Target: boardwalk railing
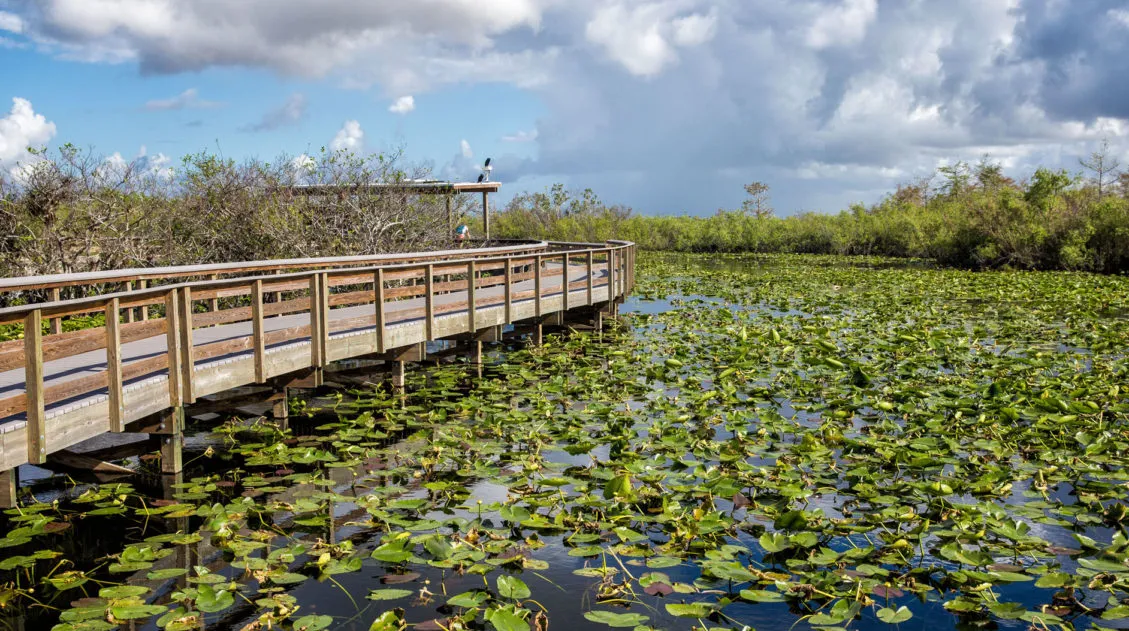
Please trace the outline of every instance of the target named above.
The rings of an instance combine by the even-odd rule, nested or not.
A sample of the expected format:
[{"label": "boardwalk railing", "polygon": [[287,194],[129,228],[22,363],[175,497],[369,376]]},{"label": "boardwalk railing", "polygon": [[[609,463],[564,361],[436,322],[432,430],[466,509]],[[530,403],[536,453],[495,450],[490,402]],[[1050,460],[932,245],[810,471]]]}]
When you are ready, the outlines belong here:
[{"label": "boardwalk railing", "polygon": [[[630,292],[634,278],[634,243],[576,244],[535,242],[502,247],[381,257],[297,260],[154,270],[122,270],[68,279],[44,277],[0,280],[0,291],[128,282],[133,289],[83,298],[0,309],[0,325],[23,323],[23,339],[0,343],[0,473],[24,463],[43,463],[49,454],[105,432],[121,432],[130,423],[195,402],[197,398],[313,368],[344,359],[371,355],[573,309],[617,302]],[[43,323],[83,316],[104,319],[105,324],[64,333]],[[254,272],[266,275],[211,279],[212,274]],[[143,288],[133,285],[144,279],[162,284]]]}]

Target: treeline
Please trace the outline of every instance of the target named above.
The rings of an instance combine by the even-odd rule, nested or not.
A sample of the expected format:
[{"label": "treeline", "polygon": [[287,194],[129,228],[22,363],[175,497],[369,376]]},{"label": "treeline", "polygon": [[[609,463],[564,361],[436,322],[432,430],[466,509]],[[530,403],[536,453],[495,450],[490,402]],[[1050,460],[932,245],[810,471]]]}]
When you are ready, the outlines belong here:
[{"label": "treeline", "polygon": [[[175,168],[147,158],[128,163],[118,158],[107,158],[67,145],[52,153],[37,152],[11,173],[0,172],[0,275],[7,277],[123,268],[284,258],[349,255],[432,249],[451,245],[445,200],[440,196],[366,190],[359,186],[373,182],[394,183],[428,175],[425,170],[405,164],[400,154],[361,156],[346,152],[324,152],[315,158],[283,156],[274,162],[251,160],[240,162],[205,153],[188,156]],[[317,195],[296,194],[294,187],[303,183],[339,187],[342,193]],[[461,214],[474,200],[455,198],[455,212]]]},{"label": "treeline", "polygon": [[601,241],[611,238],[634,240],[644,249],[701,252],[803,253],[927,258],[944,265],[976,269],[999,268],[1089,270],[1108,273],[1129,272],[1129,175],[1114,173],[1108,157],[1098,179],[1085,179],[1060,170],[1039,169],[1023,182],[1004,177],[999,166],[986,160],[976,165],[961,163],[940,169],[934,177],[905,185],[870,207],[858,205],[837,214],[806,213],[782,218],[775,217],[767,205],[766,188],[757,183],[746,187],[751,197],[740,210],[721,210],[709,217],[653,217],[634,214],[629,208],[603,205],[591,191],[572,196],[559,185],[546,192],[518,195],[494,221],[492,233],[499,237],[532,237],[557,240]]}]

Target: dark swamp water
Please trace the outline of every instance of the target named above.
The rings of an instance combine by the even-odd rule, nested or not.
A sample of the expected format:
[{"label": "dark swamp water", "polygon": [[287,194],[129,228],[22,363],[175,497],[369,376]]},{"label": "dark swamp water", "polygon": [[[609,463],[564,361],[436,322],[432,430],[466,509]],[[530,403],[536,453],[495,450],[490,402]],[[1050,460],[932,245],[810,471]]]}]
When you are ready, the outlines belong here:
[{"label": "dark swamp water", "polygon": [[599,336],[585,331],[550,338],[544,346],[495,345],[481,379],[457,361],[418,368],[404,398],[377,386],[348,386],[293,400],[289,433],[244,413],[196,424],[180,483],[143,476],[98,484],[24,469],[40,502],[7,515],[0,545],[0,624],[13,629],[459,629],[756,628],[947,629],[1124,628],[1129,615],[1129,541],[1126,537],[1127,373],[1126,279],[1075,274],[965,273],[872,260],[789,257],[706,258],[642,257],[637,295],[624,306],[622,327]]}]

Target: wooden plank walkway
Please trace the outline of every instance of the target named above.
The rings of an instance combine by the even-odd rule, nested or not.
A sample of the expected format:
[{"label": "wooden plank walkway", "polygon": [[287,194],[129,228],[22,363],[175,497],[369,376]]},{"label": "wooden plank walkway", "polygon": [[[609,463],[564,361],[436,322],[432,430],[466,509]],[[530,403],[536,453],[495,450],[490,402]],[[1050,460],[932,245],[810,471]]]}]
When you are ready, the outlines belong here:
[{"label": "wooden plank walkway", "polygon": [[[606,308],[630,293],[634,266],[634,244],[615,242],[607,244],[547,244],[533,251],[477,250],[473,258],[460,251],[420,262],[310,270],[295,273],[190,282],[62,302],[0,309],[0,323],[24,322],[29,332],[22,341],[0,343],[0,475],[22,464],[43,462],[49,454],[109,431],[122,432],[131,423],[168,415],[168,433],[178,434],[177,410],[205,396],[321,368],[334,361],[368,356],[399,357],[395,352],[428,341],[446,339],[521,321],[540,322],[542,318],[574,309]],[[104,312],[109,326],[52,335],[37,334],[39,321]],[[33,285],[35,280],[4,279],[12,285]],[[143,309],[140,321],[122,316]]]}]

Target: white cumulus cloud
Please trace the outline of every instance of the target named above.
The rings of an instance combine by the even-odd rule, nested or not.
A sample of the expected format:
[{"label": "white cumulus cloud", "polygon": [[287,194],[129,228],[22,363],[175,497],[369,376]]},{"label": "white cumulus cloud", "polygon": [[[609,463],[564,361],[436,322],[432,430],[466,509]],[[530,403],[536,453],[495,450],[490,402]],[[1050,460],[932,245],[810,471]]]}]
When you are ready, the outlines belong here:
[{"label": "white cumulus cloud", "polygon": [[469,143],[466,139],[460,140],[460,148],[461,154],[463,158],[472,158],[474,155],[473,151]]},{"label": "white cumulus cloud", "polygon": [[864,38],[867,28],[875,19],[878,9],[877,0],[843,0],[839,6],[829,9],[819,5],[818,16],[809,29],[807,35],[807,43],[814,48],[825,48],[833,46],[848,46],[857,44]]},{"label": "white cumulus cloud", "polygon": [[50,141],[56,134],[56,125],[46,119],[44,115],[35,112],[31,102],[23,98],[15,97],[13,101],[13,105],[8,115],[0,119],[0,168],[10,168],[32,159],[26,150],[30,147],[41,147]]},{"label": "white cumulus cloud", "polygon": [[413,96],[408,95],[397,98],[390,106],[389,109],[390,112],[403,115],[412,112],[415,108],[415,101]]},{"label": "white cumulus cloud", "polygon": [[608,3],[597,9],[585,28],[586,37],[592,43],[602,48],[609,58],[619,63],[632,74],[643,77],[654,77],[679,58],[677,48],[697,46],[706,43],[714,36],[717,18],[715,10],[705,14],[681,15],[679,2],[632,3]]},{"label": "white cumulus cloud", "polygon": [[364,136],[364,132],[360,124],[357,120],[347,120],[330,143],[330,148],[335,151],[345,150],[357,152],[363,149]]},{"label": "white cumulus cloud", "polygon": [[18,34],[23,32],[24,28],[24,22],[18,15],[4,11],[0,11],[0,31],[5,31]]}]

